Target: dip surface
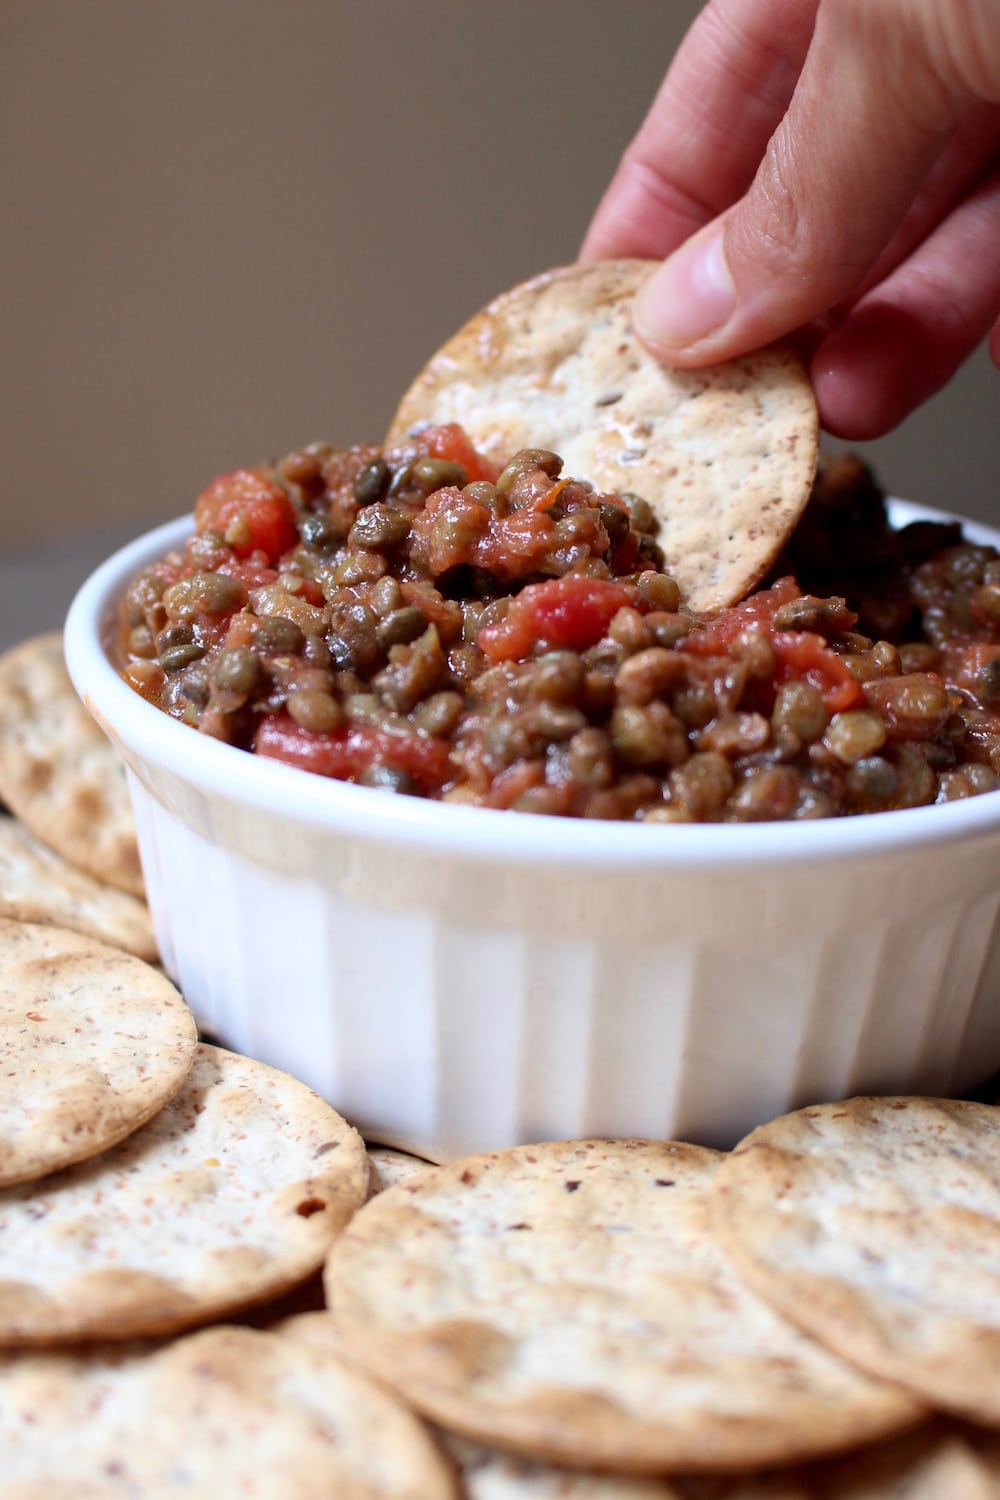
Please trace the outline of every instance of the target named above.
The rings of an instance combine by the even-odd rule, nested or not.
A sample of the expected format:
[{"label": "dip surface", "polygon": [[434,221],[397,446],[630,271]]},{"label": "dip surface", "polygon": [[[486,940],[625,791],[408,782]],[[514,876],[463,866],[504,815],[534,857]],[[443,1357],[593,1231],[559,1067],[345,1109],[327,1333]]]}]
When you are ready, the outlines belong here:
[{"label": "dip surface", "polygon": [[643,498],[595,493],[589,484],[563,475],[557,455],[526,449],[500,472],[452,425],[429,429],[399,450],[314,444],[274,464],[220,476],[197,499],[193,537],[133,580],[122,605],[120,647],[125,680],[159,709],[234,746],[334,778],[452,802],[562,815],[664,822],[799,819],[886,810],[975,795],[1000,786],[1000,559],[994,549],[965,542],[958,526],[921,523],[893,533],[871,477],[853,459],[836,460],[821,474],[806,514],[769,581],[747,600],[710,617],[690,612],[663,568],[651,509]]}]

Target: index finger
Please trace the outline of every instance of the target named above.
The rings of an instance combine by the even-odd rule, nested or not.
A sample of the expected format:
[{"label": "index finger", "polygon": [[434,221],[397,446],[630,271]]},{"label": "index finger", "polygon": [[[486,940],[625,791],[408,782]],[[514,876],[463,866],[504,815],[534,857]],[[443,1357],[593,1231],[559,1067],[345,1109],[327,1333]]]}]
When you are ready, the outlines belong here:
[{"label": "index finger", "polygon": [[710,0],[682,43],[639,132],[628,148],[593,218],[581,250],[581,260],[622,257],[661,258],[746,193],[773,132],[787,108],[810,43],[819,0]]}]

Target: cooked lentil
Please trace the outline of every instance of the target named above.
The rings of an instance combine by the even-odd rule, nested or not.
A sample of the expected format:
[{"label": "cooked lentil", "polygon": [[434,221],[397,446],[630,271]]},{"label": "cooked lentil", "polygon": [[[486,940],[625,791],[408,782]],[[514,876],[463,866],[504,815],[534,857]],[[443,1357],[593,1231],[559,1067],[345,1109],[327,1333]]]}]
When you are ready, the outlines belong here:
[{"label": "cooked lentil", "polygon": [[224,741],[337,779],[459,803],[569,816],[679,822],[803,819],[886,810],[977,795],[1000,788],[1000,555],[964,539],[958,526],[922,522],[894,532],[872,477],[855,459],[838,459],[824,466],[805,516],[770,578],[748,600],[711,618],[692,614],[662,567],[650,505],[640,497],[597,494],[587,482],[563,476],[561,458],[546,450],[524,450],[497,473],[455,427],[432,428],[399,451],[314,444],[266,467],[221,476],[198,498],[195,535],[132,582],[122,605],[120,641],[126,681],[165,712]]}]

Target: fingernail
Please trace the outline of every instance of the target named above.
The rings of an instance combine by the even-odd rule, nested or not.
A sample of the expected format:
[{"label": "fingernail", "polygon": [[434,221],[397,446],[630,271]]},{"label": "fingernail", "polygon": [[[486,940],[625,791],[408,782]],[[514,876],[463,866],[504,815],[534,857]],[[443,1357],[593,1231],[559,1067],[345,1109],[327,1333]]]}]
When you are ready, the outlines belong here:
[{"label": "fingernail", "polygon": [[683,348],[702,340],[725,324],[736,310],[736,293],[724,256],[722,227],[715,234],[684,244],[649,278],[637,295],[633,310],[633,321],[639,337],[650,345],[668,350]]}]

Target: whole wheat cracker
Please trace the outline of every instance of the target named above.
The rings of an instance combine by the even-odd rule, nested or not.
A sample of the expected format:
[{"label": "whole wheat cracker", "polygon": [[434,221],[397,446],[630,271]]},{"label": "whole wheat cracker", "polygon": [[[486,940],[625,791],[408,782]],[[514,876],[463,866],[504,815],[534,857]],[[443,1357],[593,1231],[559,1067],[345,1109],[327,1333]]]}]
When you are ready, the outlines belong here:
[{"label": "whole wheat cracker", "polygon": [[202,1044],[183,1089],[144,1128],[101,1156],[37,1184],[0,1192],[0,1344],[23,1345],[161,1334],[270,1299],[309,1277],[368,1190],[368,1170],[362,1139],[334,1110],[300,1082],[261,1063]]},{"label": "whole wheat cracker", "polygon": [[140,897],[144,891],[134,826],[124,770],[113,746],[82,706],[65,669],[61,633],[50,633],[27,640],[0,657],[0,797],[43,843],[98,879]]},{"label": "whole wheat cracker", "polygon": [[[436,1428],[435,1437],[459,1472],[463,1500],[513,1500],[516,1496],[530,1500],[682,1500],[681,1494],[671,1482],[662,1478],[653,1479],[601,1474],[573,1469],[557,1468],[496,1449]],[[337,1349],[342,1359],[356,1369],[361,1368],[329,1316],[325,1320],[297,1318],[294,1327],[300,1337],[321,1338],[324,1346]]]},{"label": "whole wheat cracker", "polygon": [[753,1131],[720,1169],[716,1219],[728,1249],[751,1284],[783,1314],[870,1373],[899,1382],[925,1401],[988,1424],[1000,1424],[1000,1143],[1000,1109],[976,1103],[906,1098],[863,1098],[800,1110]]},{"label": "whole wheat cracker", "polygon": [[83,1351],[0,1356],[0,1472],[4,1477],[4,1495],[19,1500],[48,1500],[62,1491],[115,1500],[208,1500],[243,1494],[269,1500],[458,1500],[453,1473],[425,1429],[397,1400],[340,1361],[317,1329],[307,1337],[295,1325],[326,1317],[315,1314],[267,1332],[232,1326],[213,1327],[160,1347],[125,1345]]},{"label": "whole wheat cracker", "polygon": [[36,1480],[16,1480],[5,1486],[3,1500],[122,1500],[120,1491],[116,1493],[112,1481],[78,1483],[71,1477],[48,1482],[40,1486]]},{"label": "whole wheat cracker", "polygon": [[995,1456],[984,1445],[979,1434],[945,1421],[935,1421],[915,1431],[844,1458],[728,1481],[677,1479],[677,1500],[998,1500],[1000,1492]]},{"label": "whole wheat cracker", "polygon": [[839,1450],[912,1424],[922,1411],[896,1388],[867,1379],[795,1331],[745,1288],[709,1230],[709,1208],[719,1155],[687,1144],[599,1142],[552,1143],[486,1155],[435,1168],[370,1200],[332,1248],[325,1275],[328,1304],[352,1354],[448,1430],[547,1461],[626,1472],[729,1471]]},{"label": "whole wheat cracker", "polygon": [[23,824],[13,817],[0,816],[0,918],[55,925],[90,935],[148,961],[156,961],[158,954],[149,911],[145,903],[135,896],[100,881],[75,866],[37,839]]},{"label": "whole wheat cracker", "polygon": [[682,1493],[670,1480],[630,1477],[556,1468],[447,1434],[442,1434],[446,1449],[458,1466],[467,1500],[683,1500]]},{"label": "whole wheat cracker", "polygon": [[424,1159],[394,1148],[369,1144],[367,1145],[370,1174],[370,1197],[392,1186],[410,1181],[433,1165]]},{"label": "whole wheat cracker", "polygon": [[318,1269],[306,1280],[275,1298],[232,1314],[231,1321],[247,1326],[270,1330],[294,1317],[325,1310],[325,1297],[322,1278],[322,1269]]},{"label": "whole wheat cracker", "polygon": [[133,956],[91,938],[55,927],[0,920],[0,1179],[0,1187],[27,1181],[101,1153],[146,1123],[179,1090],[193,1063],[197,1044],[195,1020],[172,984],[159,972]]},{"label": "whole wheat cracker", "polygon": [[402,399],[387,436],[387,446],[402,445],[422,424],[458,421],[480,449],[499,462],[525,447],[554,449],[564,459],[564,472],[609,492],[638,492],[658,516],[665,563],[692,609],[712,610],[741,599],[760,580],[796,523],[809,497],[818,453],[818,417],[808,374],[794,351],[779,346],[700,370],[668,370],[643,348],[630,325],[630,307],[636,292],[656,262],[618,259],[557,268],[503,293],[459,330],[425,366]]}]

